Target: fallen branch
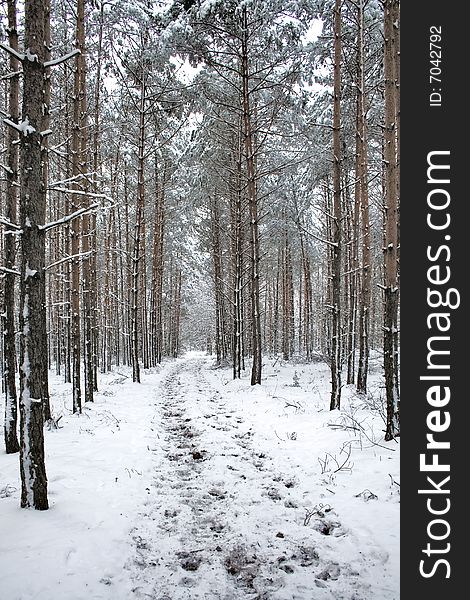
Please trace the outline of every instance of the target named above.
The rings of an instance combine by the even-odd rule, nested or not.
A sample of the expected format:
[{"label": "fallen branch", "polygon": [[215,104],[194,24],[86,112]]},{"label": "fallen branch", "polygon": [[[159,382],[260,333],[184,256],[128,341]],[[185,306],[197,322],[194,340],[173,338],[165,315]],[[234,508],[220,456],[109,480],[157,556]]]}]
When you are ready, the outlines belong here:
[{"label": "fallen branch", "polygon": [[317,515],[320,517],[324,517],[324,513],[332,511],[332,507],[328,504],[325,505],[321,503],[314,506],[313,509],[306,509],[306,513],[303,524],[307,526],[313,516]]}]

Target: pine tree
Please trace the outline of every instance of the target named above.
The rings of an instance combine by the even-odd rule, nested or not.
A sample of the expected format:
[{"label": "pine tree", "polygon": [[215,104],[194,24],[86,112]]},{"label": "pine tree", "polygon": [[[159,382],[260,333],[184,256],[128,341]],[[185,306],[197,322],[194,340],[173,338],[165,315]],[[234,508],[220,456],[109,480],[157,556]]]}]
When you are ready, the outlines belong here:
[{"label": "pine tree", "polygon": [[44,54],[45,50],[45,19],[44,2],[40,0],[25,0],[25,29],[24,36],[25,52],[23,60],[23,96],[20,153],[20,225],[22,230],[21,239],[20,314],[19,327],[20,339],[20,470],[22,483],[21,506],[44,510],[48,508],[47,483],[44,456],[44,411],[43,358],[42,354],[47,334],[43,317],[43,304],[45,297],[45,232],[44,227],[46,204],[46,193],[41,165],[41,150],[44,115],[43,107],[45,80]]}]

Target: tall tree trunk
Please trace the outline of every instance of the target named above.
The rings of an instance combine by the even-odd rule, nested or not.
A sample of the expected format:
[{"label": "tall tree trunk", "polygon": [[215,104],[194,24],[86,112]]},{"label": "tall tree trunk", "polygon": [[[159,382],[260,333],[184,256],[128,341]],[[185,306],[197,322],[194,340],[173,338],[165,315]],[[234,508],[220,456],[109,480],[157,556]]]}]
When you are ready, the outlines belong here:
[{"label": "tall tree trunk", "polygon": [[[73,377],[73,367],[72,362],[73,358],[72,341],[72,266],[68,260],[63,264],[62,273],[62,286],[64,302],[63,320],[64,322],[64,341],[65,355],[64,360],[65,364],[64,375],[64,379],[66,383],[72,383]],[[65,114],[64,131],[64,137],[66,141],[66,155],[71,156],[71,128],[73,131],[73,123],[70,125],[73,118],[73,106],[70,112],[70,102],[71,90],[69,89],[68,76],[69,66],[67,62],[64,65],[64,78],[65,82],[64,89]],[[71,256],[72,232],[71,224],[67,222],[64,227],[63,238],[63,246],[65,256]],[[71,204],[69,195],[65,193],[64,204],[64,214],[70,214],[71,210]],[[72,173],[72,168],[69,161],[67,160],[63,174],[68,180]],[[67,37],[64,33],[63,45],[66,47]]]},{"label": "tall tree trunk", "polygon": [[234,166],[235,178],[234,193],[232,194],[231,217],[231,222],[233,285],[233,332],[232,347],[233,379],[241,378],[242,363],[243,359],[243,323],[242,319],[243,285],[242,271],[243,269],[243,257],[242,253],[243,241],[242,218],[242,161],[243,157],[242,128],[241,121],[238,133],[238,138],[235,143],[235,154]]},{"label": "tall tree trunk", "polygon": [[145,74],[142,75],[140,94],[139,127],[138,147],[137,196],[134,243],[132,274],[132,356],[133,382],[140,382],[139,343],[139,293],[141,290],[140,282],[143,275],[143,239],[145,192],[144,168],[145,132],[145,99],[146,95]]},{"label": "tall tree trunk", "polygon": [[20,168],[21,176],[20,199],[21,253],[20,306],[20,467],[22,488],[21,495],[21,506],[44,510],[48,508],[46,471],[44,457],[43,408],[44,396],[42,351],[47,344],[47,332],[45,328],[43,300],[45,296],[45,231],[40,227],[44,225],[46,209],[46,194],[41,163],[41,133],[43,129],[44,77],[44,37],[45,14],[43,0],[25,0],[25,47],[33,60],[23,60],[23,101],[22,114],[23,122],[28,124],[26,135],[22,135],[20,145],[21,159]]},{"label": "tall tree trunk", "polygon": [[330,357],[332,385],[331,389],[330,410],[339,409],[341,397],[341,233],[342,217],[341,194],[341,45],[341,0],[336,0],[334,12],[334,95],[333,118],[333,188],[332,251],[332,310],[331,347]]},{"label": "tall tree trunk", "polygon": [[[49,355],[48,340],[46,335],[42,352],[42,374],[43,387],[44,417],[47,422],[51,419],[51,412],[48,381],[49,377]],[[44,30],[44,44],[45,48],[44,55],[44,61],[50,60],[51,33],[50,26],[50,19],[51,5],[50,0],[44,0],[44,17],[45,21]],[[51,82],[50,72],[46,72],[44,86],[44,106],[43,131],[49,130],[50,120]],[[48,156],[48,137],[46,134],[42,141],[42,150],[41,157],[43,170],[44,186],[46,193],[46,205],[47,203],[47,196],[49,165]],[[44,285],[44,296],[42,299],[42,316],[44,329],[47,330],[46,289]]]},{"label": "tall tree trunk", "polygon": [[252,125],[251,104],[251,95],[249,87],[248,32],[248,25],[247,10],[245,6],[242,11],[242,40],[241,44],[242,52],[241,68],[242,78],[242,97],[243,117],[244,139],[247,181],[247,189],[250,219],[251,274],[251,304],[252,338],[252,352],[253,360],[251,378],[251,385],[261,384],[262,366],[262,347],[260,301],[260,247],[258,206],[255,159],[254,136]]},{"label": "tall tree trunk", "polygon": [[303,284],[303,301],[304,305],[303,314],[303,347],[305,351],[307,360],[312,359],[313,349],[312,328],[313,322],[312,309],[313,305],[312,298],[313,294],[312,289],[311,273],[310,260],[307,254],[303,238],[301,236],[302,269],[304,286]]},{"label": "tall tree trunk", "polygon": [[400,434],[399,417],[399,393],[397,363],[398,351],[398,254],[398,218],[397,119],[397,70],[396,66],[398,47],[399,2],[395,0],[386,0],[384,6],[384,62],[385,96],[384,153],[384,316],[384,365],[386,396],[386,409],[387,415],[385,439],[390,440]]},{"label": "tall tree trunk", "polygon": [[282,276],[283,308],[282,346],[283,360],[290,360],[293,350],[294,326],[294,299],[292,263],[291,258],[291,253],[287,231],[286,230],[284,237]]},{"label": "tall tree trunk", "polygon": [[181,309],[182,274],[181,268],[177,267],[174,282],[173,316],[172,321],[172,339],[171,354],[172,358],[177,358],[178,356],[180,344],[180,331]]},{"label": "tall tree trunk", "polygon": [[[81,413],[82,409],[81,378],[81,336],[80,313],[80,253],[81,219],[77,218],[72,221],[71,230],[71,252],[73,257],[71,267],[72,274],[71,309],[72,330],[71,334],[72,356],[73,413]],[[82,142],[84,122],[83,108],[84,106],[82,96],[85,92],[83,84],[85,79],[84,74],[84,62],[82,54],[78,54],[75,59],[74,81],[73,116],[72,145],[72,165],[73,189],[78,192],[82,191],[81,179],[82,171]],[[82,53],[84,40],[84,0],[77,0],[76,42],[76,46]],[[72,198],[73,209],[78,210],[82,204],[82,195],[73,193]]]},{"label": "tall tree trunk", "polygon": [[[90,217],[91,239],[91,246],[92,254],[90,258],[90,299],[92,308],[91,317],[92,354],[93,368],[93,391],[98,391],[98,367],[99,345],[98,316],[98,297],[97,274],[97,241],[96,214],[94,211]],[[100,125],[101,113],[100,109],[101,91],[102,82],[101,77],[103,54],[104,6],[106,2],[101,2],[98,29],[98,44],[97,53],[96,76],[94,94],[94,116],[93,139],[93,192],[98,193],[98,174],[100,154]]]},{"label": "tall tree trunk", "polygon": [[[94,310],[92,303],[93,297],[91,292],[92,282],[91,276],[90,243],[90,237],[93,233],[90,227],[90,214],[85,214],[82,219],[82,252],[84,257],[82,265],[83,283],[82,293],[83,297],[83,331],[84,353],[84,396],[85,402],[92,402],[94,390],[93,339],[93,330],[92,317]],[[86,192],[88,188],[87,161],[88,139],[87,110],[86,81],[85,15],[85,0],[78,0],[77,7],[77,48],[81,51],[78,57],[79,71],[79,121],[80,125],[79,138],[79,148],[78,167],[82,180],[81,190]],[[82,207],[87,207],[89,203],[88,196],[83,195]]]},{"label": "tall tree trunk", "polygon": [[211,209],[212,252],[214,279],[216,323],[215,343],[216,355],[216,359],[219,366],[226,358],[226,344],[224,296],[223,287],[223,277],[222,254],[220,235],[220,214],[216,194],[210,199]]},{"label": "tall tree trunk", "polygon": [[[400,121],[400,86],[400,33],[399,29],[400,21],[400,3],[399,0],[394,3],[394,41],[395,45],[394,60],[395,111],[396,119],[396,138],[397,174],[396,178],[397,200],[397,296],[396,300],[397,312],[394,344],[395,348],[395,385],[397,390],[399,390],[399,379],[400,369],[399,365],[400,329],[398,321],[398,317],[400,298],[400,198]],[[398,402],[397,418],[399,431],[399,400]]]},{"label": "tall tree trunk", "polygon": [[160,364],[162,360],[162,321],[163,315],[162,311],[163,299],[164,254],[164,207],[166,176],[166,162],[164,161],[163,175],[159,178],[158,159],[157,151],[155,154],[155,201],[155,214],[153,248],[152,275],[152,304],[151,308],[152,322],[151,328],[153,352],[153,358],[156,364]]},{"label": "tall tree trunk", "polygon": [[132,302],[133,296],[133,265],[134,257],[133,250],[131,246],[130,223],[129,212],[129,178],[127,164],[128,163],[124,162],[124,180],[123,184],[124,206],[125,240],[124,238],[126,252],[125,271],[126,274],[124,284],[127,290],[126,299],[126,313],[128,348],[128,365],[134,366],[134,348],[137,347],[134,343],[133,312]]},{"label": "tall tree trunk", "polygon": [[282,250],[278,249],[278,253],[276,269],[276,275],[274,283],[273,281],[274,292],[273,321],[273,354],[276,355],[279,351],[279,330],[280,312],[279,308],[280,302],[280,295],[279,291],[280,287],[281,256],[281,251]]},{"label": "tall tree trunk", "polygon": [[[346,194],[347,198],[345,204],[347,212],[348,260],[348,276],[345,285],[349,305],[348,310],[347,337],[347,384],[354,384],[355,380],[356,348],[357,295],[357,291],[359,279],[358,252],[358,226],[360,210],[360,184],[356,172],[354,199],[354,207],[351,206],[352,203],[349,198],[349,193]],[[356,126],[356,171],[357,169],[360,142],[359,141],[359,131]],[[349,182],[345,176],[345,184],[348,190]]]},{"label": "tall tree trunk", "polygon": [[[14,229],[6,227],[4,242],[4,265],[7,270],[4,275],[3,346],[3,367],[5,402],[5,410],[4,431],[6,454],[19,452],[19,444],[17,436],[17,394],[15,378],[16,366],[15,323],[15,277],[14,270],[16,254],[16,238]],[[8,221],[16,224],[17,214],[18,153],[18,131],[8,127],[6,145],[7,143],[6,204],[5,216]],[[10,118],[15,124],[19,121],[19,75],[15,75],[10,78],[8,105]],[[8,30],[9,44],[14,50],[18,50],[18,36],[16,18],[16,0],[8,0]],[[10,55],[10,62],[9,66],[12,73],[17,73],[19,69],[19,62],[15,56]]]},{"label": "tall tree trunk", "polygon": [[359,312],[359,359],[358,364],[357,387],[358,392],[367,393],[367,382],[369,358],[369,330],[372,268],[370,246],[371,242],[370,233],[368,178],[367,122],[366,124],[367,98],[365,89],[364,66],[364,0],[358,0],[357,8],[358,30],[358,46],[357,117],[359,149],[357,158],[358,168],[356,174],[359,183],[360,195],[360,213],[362,240],[361,247],[362,251],[360,305]]}]

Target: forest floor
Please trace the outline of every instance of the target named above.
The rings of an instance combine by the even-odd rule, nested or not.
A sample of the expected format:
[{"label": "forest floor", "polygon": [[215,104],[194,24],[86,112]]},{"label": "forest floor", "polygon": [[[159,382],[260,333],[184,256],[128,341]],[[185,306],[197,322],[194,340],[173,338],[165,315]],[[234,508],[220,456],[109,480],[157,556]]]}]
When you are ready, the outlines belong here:
[{"label": "forest floor", "polygon": [[322,362],[295,365],[265,358],[263,386],[250,387],[247,372],[242,380],[233,381],[229,369],[214,369],[210,358],[191,352],[184,357],[144,372],[142,385],[133,384],[125,368],[104,376],[94,404],[86,405],[82,416],[71,415],[71,389],[56,376],[52,377],[52,403],[61,428],[46,432],[46,448],[51,510],[42,513],[19,509],[18,456],[0,455],[0,600],[242,600],[399,600],[399,443],[384,441],[380,402],[380,367],[372,372],[369,398],[355,396],[353,386],[344,386],[342,411],[329,412],[329,368]]}]

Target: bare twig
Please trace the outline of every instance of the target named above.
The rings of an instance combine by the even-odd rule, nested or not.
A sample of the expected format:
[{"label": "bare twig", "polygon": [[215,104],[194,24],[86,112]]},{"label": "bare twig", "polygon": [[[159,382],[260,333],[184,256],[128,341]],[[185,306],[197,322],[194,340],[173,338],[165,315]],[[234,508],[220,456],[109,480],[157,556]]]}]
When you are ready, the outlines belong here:
[{"label": "bare twig", "polygon": [[303,524],[306,526],[308,525],[312,517],[316,515],[323,517],[325,512],[330,512],[333,508],[328,504],[325,505],[320,503],[312,508],[314,509],[306,509],[306,513]]}]

